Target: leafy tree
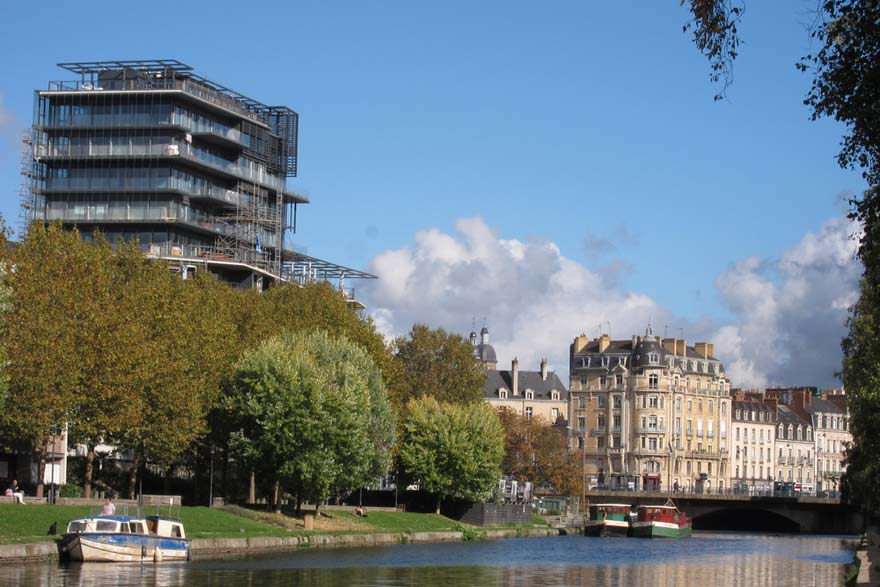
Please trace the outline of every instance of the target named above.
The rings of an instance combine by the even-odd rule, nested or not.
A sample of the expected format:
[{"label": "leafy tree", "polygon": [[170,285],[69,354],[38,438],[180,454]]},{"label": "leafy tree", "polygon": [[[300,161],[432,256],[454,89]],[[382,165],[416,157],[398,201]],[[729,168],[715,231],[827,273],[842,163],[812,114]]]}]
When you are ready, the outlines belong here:
[{"label": "leafy tree", "polygon": [[394,437],[394,423],[380,373],[368,354],[358,345],[344,338],[334,338],[324,332],[290,334],[265,342],[257,349],[247,352],[238,364],[233,379],[233,393],[229,399],[229,407],[240,417],[241,429],[234,434],[233,445],[243,457],[277,480],[275,502],[278,507],[282,487],[287,487],[300,498],[312,498],[317,503],[327,498],[332,489],[344,490],[365,485],[387,471]]},{"label": "leafy tree", "polygon": [[393,389],[395,402],[399,409],[405,406],[409,400],[430,396],[441,402],[452,403],[477,403],[482,401],[482,388],[486,380],[486,372],[473,358],[473,348],[470,342],[461,336],[449,333],[442,329],[433,329],[417,323],[406,337],[399,337],[395,342],[396,355],[402,370],[397,384]]},{"label": "leafy tree", "polygon": [[569,452],[564,436],[540,417],[529,418],[507,408],[500,408],[497,413],[505,435],[504,458],[502,465],[502,473],[515,479],[540,484],[550,484],[560,493],[571,495],[578,495],[582,494],[583,468],[580,456]]},{"label": "leafy tree", "polygon": [[496,414],[488,404],[481,402],[467,405],[438,402],[432,395],[411,400],[408,404],[399,449],[399,456],[406,473],[418,481],[421,488],[437,495],[437,514],[443,498],[478,500],[489,494],[501,475],[501,465],[504,454],[504,434]]}]

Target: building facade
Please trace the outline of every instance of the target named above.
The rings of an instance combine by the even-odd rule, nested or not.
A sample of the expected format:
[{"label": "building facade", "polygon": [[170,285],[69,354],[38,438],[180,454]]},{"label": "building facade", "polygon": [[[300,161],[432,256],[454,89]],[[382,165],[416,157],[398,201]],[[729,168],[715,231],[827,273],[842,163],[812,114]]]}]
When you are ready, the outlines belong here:
[{"label": "building facade", "polygon": [[483,388],[484,399],[496,409],[505,408],[529,418],[540,418],[550,425],[565,426],[568,418],[568,393],[563,383],[556,373],[548,370],[547,359],[541,359],[539,370],[535,371],[520,370],[517,357],[512,360],[510,370],[497,370],[497,353],[489,341],[489,332],[487,326],[482,327],[479,340],[475,331],[470,333],[474,359],[487,370],[487,378]]},{"label": "building facade", "polygon": [[732,406],[732,418],[731,423],[733,446],[733,459],[731,475],[732,487],[738,491],[756,491],[767,492],[772,491],[774,478],[777,407],[775,402],[766,402],[753,399],[734,399]]},{"label": "building facade", "polygon": [[655,337],[649,327],[644,336],[634,336],[629,340],[612,340],[607,334],[591,340],[583,334],[575,338],[570,348],[570,413],[572,447],[584,450],[584,476],[610,488],[678,489],[684,491],[705,491],[728,488],[730,481],[730,384],[722,364],[714,355],[714,347],[709,342],[688,346],[685,340]]},{"label": "building facade", "polygon": [[137,239],[147,256],[165,259],[183,273],[206,270],[239,287],[262,289],[280,280],[304,282],[320,279],[373,276],[300,254],[284,243],[286,234],[295,228],[297,206],[309,200],[287,188],[286,179],[297,174],[298,114],[286,106],[268,106],[197,74],[191,67],[176,60],[149,60],[58,64],[79,80],[50,83],[47,90],[36,90],[33,126],[29,138],[30,156],[25,164],[26,186],[21,195],[23,223],[57,221],[80,230],[86,239],[99,230],[110,243]]},{"label": "building facade", "polygon": [[793,484],[792,490],[804,493],[811,493],[815,491],[815,444],[813,427],[808,419],[804,419],[789,405],[781,404],[778,408],[778,416],[776,436],[776,481],[786,484]]},{"label": "building facade", "polygon": [[821,397],[812,399],[807,409],[810,416],[816,442],[815,452],[816,460],[815,480],[817,492],[839,492],[841,475],[846,471],[845,452],[852,442],[852,437],[849,426],[849,416],[846,405],[846,396],[841,394],[833,395],[826,393]]}]

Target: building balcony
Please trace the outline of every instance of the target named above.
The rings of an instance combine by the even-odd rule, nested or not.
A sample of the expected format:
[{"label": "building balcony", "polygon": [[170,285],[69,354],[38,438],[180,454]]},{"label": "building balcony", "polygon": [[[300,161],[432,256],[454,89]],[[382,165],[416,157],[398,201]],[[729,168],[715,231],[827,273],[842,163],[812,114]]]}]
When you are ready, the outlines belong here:
[{"label": "building balcony", "polygon": [[163,79],[153,78],[147,79],[138,78],[122,80],[108,80],[102,81],[100,87],[82,81],[54,81],[49,83],[49,92],[80,92],[93,94],[97,92],[142,92],[147,91],[154,93],[180,92],[190,96],[200,103],[208,105],[266,127],[266,123],[258,114],[243,107],[234,99],[195,81],[187,79]]},{"label": "building balcony", "polygon": [[666,431],[665,427],[656,427],[658,426],[652,427],[649,426],[645,427],[641,427],[641,426],[637,428],[637,433],[642,434],[646,434],[665,433]]},{"label": "building balcony", "polygon": [[596,426],[598,427],[593,427],[590,431],[590,436],[602,436],[606,434],[606,429],[603,425],[603,427]]},{"label": "building balcony", "polygon": [[195,148],[189,143],[172,142],[156,144],[135,144],[131,143],[113,144],[69,145],[35,145],[35,158],[48,160],[81,159],[107,159],[150,158],[188,161],[202,169],[221,173],[225,177],[253,182],[283,193],[286,188],[286,178],[278,176],[273,176],[260,166],[253,166],[215,156]]}]

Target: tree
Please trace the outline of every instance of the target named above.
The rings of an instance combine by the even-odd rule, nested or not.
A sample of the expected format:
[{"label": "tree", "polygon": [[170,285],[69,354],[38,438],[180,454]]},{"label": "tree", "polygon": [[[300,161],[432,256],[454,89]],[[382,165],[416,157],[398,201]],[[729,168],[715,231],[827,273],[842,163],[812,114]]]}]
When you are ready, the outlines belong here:
[{"label": "tree", "polygon": [[400,362],[402,371],[398,383],[393,389],[395,402],[399,410],[413,399],[429,396],[446,403],[477,403],[482,401],[482,388],[486,380],[486,371],[474,360],[472,344],[461,336],[449,333],[442,329],[431,329],[425,325],[415,324],[407,337],[399,337],[395,342],[396,357]]},{"label": "tree", "polygon": [[234,435],[234,448],[252,465],[276,479],[275,505],[279,507],[282,488],[286,487],[300,498],[312,498],[317,503],[327,498],[332,489],[346,490],[365,485],[387,471],[394,437],[394,423],[380,373],[368,354],[358,345],[344,338],[333,338],[325,332],[288,334],[265,342],[258,348],[245,354],[237,366],[232,383],[233,392],[228,401],[229,408],[238,415],[241,428]]},{"label": "tree", "polygon": [[399,451],[400,460],[407,474],[418,481],[420,487],[437,496],[437,514],[443,498],[478,500],[489,494],[501,476],[500,468],[504,454],[504,436],[497,416],[492,408],[484,402],[467,405],[438,402],[433,396],[426,396],[408,402]]},{"label": "tree", "polygon": [[579,456],[569,452],[564,436],[540,417],[530,418],[519,414],[507,408],[500,408],[497,413],[504,432],[504,459],[502,465],[502,473],[516,480],[529,481],[537,485],[548,484],[552,486],[560,493],[570,495],[578,495],[582,493],[583,467]]}]

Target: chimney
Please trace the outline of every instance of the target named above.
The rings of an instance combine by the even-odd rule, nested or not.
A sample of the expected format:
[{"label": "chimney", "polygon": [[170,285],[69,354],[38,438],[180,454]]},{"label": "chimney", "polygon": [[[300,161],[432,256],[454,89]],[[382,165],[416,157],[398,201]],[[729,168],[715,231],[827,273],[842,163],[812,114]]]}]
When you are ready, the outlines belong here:
[{"label": "chimney", "polygon": [[512,361],[511,367],[512,387],[512,392],[513,396],[519,396],[518,377],[518,359],[515,357]]},{"label": "chimney", "polygon": [[580,336],[575,337],[573,345],[575,353],[581,352],[587,345],[589,341],[585,334],[578,335]]},{"label": "chimney", "polygon": [[676,346],[677,350],[676,354],[680,356],[687,356],[687,343],[686,339],[676,339]]},{"label": "chimney", "polygon": [[704,342],[698,342],[694,344],[696,353],[704,357],[708,357],[708,343]]},{"label": "chimney", "polygon": [[547,373],[548,375],[547,366],[547,359],[543,357],[540,363],[540,369],[542,380],[545,381],[547,380]]},{"label": "chimney", "polygon": [[611,340],[609,334],[602,334],[598,340],[599,344],[599,352],[604,352],[610,345]]},{"label": "chimney", "polygon": [[714,344],[712,343],[707,343],[707,349],[708,355],[709,357],[713,357],[715,356],[714,351]]},{"label": "chimney", "polygon": [[673,338],[663,338],[662,341],[662,345],[665,350],[670,353],[677,355],[676,344],[677,340]]}]

